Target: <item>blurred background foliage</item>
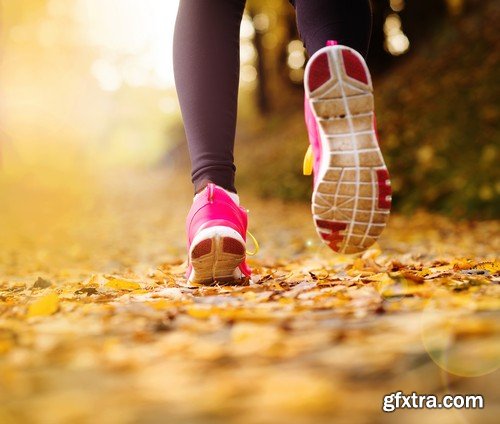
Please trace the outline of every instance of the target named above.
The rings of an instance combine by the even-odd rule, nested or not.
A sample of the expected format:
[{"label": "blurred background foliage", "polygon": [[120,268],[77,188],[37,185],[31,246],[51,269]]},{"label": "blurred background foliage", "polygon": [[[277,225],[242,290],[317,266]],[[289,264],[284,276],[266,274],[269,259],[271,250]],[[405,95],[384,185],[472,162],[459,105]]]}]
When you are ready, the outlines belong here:
[{"label": "blurred background foliage", "polygon": [[[173,174],[189,180],[189,159],[173,81],[171,51],[173,28],[178,0],[0,0],[0,151],[1,157],[0,194],[11,193],[8,202],[12,211],[30,211],[23,201],[30,198],[48,199],[57,190],[63,211],[104,184],[103,173],[132,168],[146,171],[158,167],[171,169]],[[417,208],[427,208],[460,217],[489,218],[500,216],[498,72],[500,39],[497,28],[500,16],[500,2],[493,0],[373,0],[374,23],[369,62],[374,77],[379,132],[393,180],[395,209],[410,213]],[[236,143],[237,183],[241,192],[291,200],[308,201],[311,189],[311,179],[301,175],[302,161],[308,143],[302,112],[303,97],[302,79],[307,58],[296,30],[294,12],[287,0],[249,0],[241,29],[241,72],[240,109]],[[19,200],[19,208],[11,206]]]}]

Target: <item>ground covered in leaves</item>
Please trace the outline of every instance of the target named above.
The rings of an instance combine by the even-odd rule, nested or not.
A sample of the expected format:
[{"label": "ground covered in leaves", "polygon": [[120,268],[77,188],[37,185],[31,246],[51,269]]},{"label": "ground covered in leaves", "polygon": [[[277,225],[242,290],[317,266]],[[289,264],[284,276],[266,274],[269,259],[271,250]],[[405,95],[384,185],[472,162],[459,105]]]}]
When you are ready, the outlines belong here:
[{"label": "ground covered in leaves", "polygon": [[[498,386],[500,279],[498,258],[500,227],[499,222],[455,222],[421,212],[408,217],[394,216],[380,243],[359,257],[334,255],[317,240],[306,205],[241,198],[250,210],[251,229],[263,246],[260,254],[251,261],[255,274],[250,283],[243,286],[190,287],[185,284],[183,221],[189,202],[190,189],[185,184],[171,184],[172,175],[158,173],[139,177],[108,175],[93,198],[82,205],[75,193],[56,199],[48,189],[43,197],[56,208],[62,201],[65,213],[52,222],[53,209],[27,208],[22,225],[6,215],[1,225],[5,234],[0,247],[0,423],[200,423],[213,422],[276,423],[343,422],[347,423],[494,422],[500,411]],[[447,393],[484,394],[486,407],[482,410],[400,410],[388,415],[381,410],[383,395],[396,391],[441,394]]]}]

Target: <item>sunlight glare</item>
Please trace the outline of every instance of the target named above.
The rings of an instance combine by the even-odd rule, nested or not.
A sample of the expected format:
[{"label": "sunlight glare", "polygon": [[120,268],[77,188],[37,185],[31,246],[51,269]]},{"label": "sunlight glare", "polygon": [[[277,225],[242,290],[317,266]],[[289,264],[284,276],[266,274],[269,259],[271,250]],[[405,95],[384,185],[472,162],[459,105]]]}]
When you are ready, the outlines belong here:
[{"label": "sunlight glare", "polygon": [[287,63],[289,67],[293,70],[297,70],[302,68],[306,61],[305,50],[303,44],[300,40],[293,40],[287,45],[288,56]]},{"label": "sunlight glare", "polygon": [[173,33],[178,4],[178,0],[109,0],[105,2],[98,0],[79,0],[75,2],[74,17],[80,25],[81,37],[84,43],[96,49],[99,55],[91,70],[102,89],[112,91],[118,89],[122,82],[131,86],[145,86],[155,88],[171,88],[174,82],[173,75],[172,53]]},{"label": "sunlight glare", "polygon": [[386,39],[384,44],[387,51],[394,56],[397,56],[406,53],[409,49],[410,43],[408,37],[404,33],[402,29],[402,25],[401,20],[398,14],[394,13],[388,15],[384,23],[384,27],[383,27]]}]

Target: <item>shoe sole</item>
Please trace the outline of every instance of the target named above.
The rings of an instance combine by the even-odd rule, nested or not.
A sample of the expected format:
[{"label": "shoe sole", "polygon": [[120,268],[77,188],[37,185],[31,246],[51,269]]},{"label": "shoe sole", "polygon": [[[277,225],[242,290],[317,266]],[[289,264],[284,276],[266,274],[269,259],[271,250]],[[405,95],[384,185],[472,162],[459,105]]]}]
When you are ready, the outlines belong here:
[{"label": "shoe sole", "polygon": [[191,274],[188,278],[188,282],[199,284],[211,284],[217,282],[230,282],[240,280],[242,276],[238,266],[244,261],[246,254],[244,241],[237,231],[227,227],[221,226],[215,226],[200,231],[192,242],[189,253],[189,257],[192,268]]},{"label": "shoe sole", "polygon": [[344,46],[330,46],[322,49],[312,56],[306,68],[305,77],[305,92],[318,125],[322,147],[322,157],[312,197],[312,210],[314,221],[318,234],[326,244],[336,252],[350,254],[364,251],[378,239],[386,225],[390,213],[391,201],[391,188],[389,174],[377,141],[372,83],[370,73],[362,56],[354,50]]}]

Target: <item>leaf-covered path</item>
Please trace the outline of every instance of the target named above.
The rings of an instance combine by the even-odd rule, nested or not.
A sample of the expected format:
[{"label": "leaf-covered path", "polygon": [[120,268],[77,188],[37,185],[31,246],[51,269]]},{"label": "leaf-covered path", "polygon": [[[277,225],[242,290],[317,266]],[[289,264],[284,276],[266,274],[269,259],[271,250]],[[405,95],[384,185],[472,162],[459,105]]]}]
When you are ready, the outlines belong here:
[{"label": "leaf-covered path", "polygon": [[[172,184],[172,176],[158,173],[139,177],[110,176],[88,203],[80,204],[76,193],[47,200],[55,205],[63,204],[66,212],[53,224],[41,208],[25,210],[26,219],[13,230],[14,217],[6,218],[0,254],[0,423],[204,423],[208,422],[271,423],[347,423],[494,422],[499,410],[498,373],[499,357],[499,263],[494,256],[500,249],[499,222],[457,223],[421,212],[411,217],[394,216],[380,243],[360,257],[335,256],[316,239],[307,206],[242,198],[250,211],[251,229],[261,243],[262,251],[251,263],[256,273],[251,284],[240,286],[185,287],[183,220],[189,204],[190,188],[184,184]],[[400,410],[388,415],[381,410],[383,394],[399,391],[424,394],[465,393],[484,394],[486,406],[484,410]]]}]

